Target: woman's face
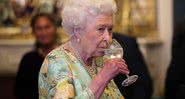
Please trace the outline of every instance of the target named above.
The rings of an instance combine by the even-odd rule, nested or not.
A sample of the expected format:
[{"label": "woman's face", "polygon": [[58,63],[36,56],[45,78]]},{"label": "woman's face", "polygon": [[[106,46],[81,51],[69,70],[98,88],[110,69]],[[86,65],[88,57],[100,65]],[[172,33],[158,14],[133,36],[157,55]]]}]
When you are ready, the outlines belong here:
[{"label": "woman's face", "polygon": [[56,40],[56,28],[50,20],[46,17],[41,17],[37,19],[34,27],[33,31],[38,42],[43,45],[49,45],[56,41],[55,38]]},{"label": "woman's face", "polygon": [[81,38],[81,43],[83,51],[85,51],[93,57],[99,56],[103,56],[104,54],[104,49],[106,49],[112,38],[113,19],[113,16],[111,15],[104,14],[100,15],[94,18],[91,19],[93,20],[88,21],[87,25],[86,26],[85,32],[83,34]]}]

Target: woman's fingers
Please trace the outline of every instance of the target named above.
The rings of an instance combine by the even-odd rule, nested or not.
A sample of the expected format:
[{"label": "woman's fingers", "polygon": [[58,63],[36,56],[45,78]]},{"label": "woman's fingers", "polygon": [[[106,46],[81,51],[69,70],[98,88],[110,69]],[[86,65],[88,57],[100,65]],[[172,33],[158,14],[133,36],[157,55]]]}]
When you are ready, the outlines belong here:
[{"label": "woman's fingers", "polygon": [[124,73],[128,74],[129,72],[129,71],[126,64],[124,63],[120,64],[117,64],[118,67],[120,71],[125,71],[122,73]]},{"label": "woman's fingers", "polygon": [[113,59],[105,61],[104,66],[106,68],[107,72],[113,72],[111,73],[110,74],[110,75],[114,75],[114,76],[120,73],[127,74],[129,73],[129,71],[127,67],[128,67],[124,60],[119,58],[114,58],[116,59]]},{"label": "woman's fingers", "polygon": [[130,73],[129,72],[128,68],[126,67],[128,67],[124,60],[122,59],[115,59],[115,62],[114,60],[116,67],[120,68],[119,69],[119,72],[126,74]]},{"label": "woman's fingers", "polygon": [[123,65],[122,66],[127,68],[128,67],[126,63],[120,62],[114,62],[117,64]]},{"label": "woman's fingers", "polygon": [[119,73],[125,74],[129,74],[129,70],[127,69],[119,69]]},{"label": "woman's fingers", "polygon": [[124,60],[122,59],[116,59],[111,62],[113,62],[117,64],[119,64],[124,65],[122,66],[127,68],[128,67]]}]

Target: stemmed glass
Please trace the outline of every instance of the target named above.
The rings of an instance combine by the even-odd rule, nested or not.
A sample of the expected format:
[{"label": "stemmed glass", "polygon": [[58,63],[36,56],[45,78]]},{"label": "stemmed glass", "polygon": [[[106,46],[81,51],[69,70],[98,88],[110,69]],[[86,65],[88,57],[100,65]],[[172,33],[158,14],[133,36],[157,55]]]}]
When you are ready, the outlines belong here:
[{"label": "stemmed glass", "polygon": [[[103,59],[104,61],[108,59],[118,58],[122,58],[123,57],[123,53],[124,53],[123,49],[119,43],[118,43],[116,39],[112,39],[112,41],[108,49],[105,49],[105,56],[104,54]],[[129,76],[127,73],[126,76],[127,78],[122,82],[122,86],[126,86],[125,87],[130,85],[134,83],[138,78],[138,76],[136,75]]]}]

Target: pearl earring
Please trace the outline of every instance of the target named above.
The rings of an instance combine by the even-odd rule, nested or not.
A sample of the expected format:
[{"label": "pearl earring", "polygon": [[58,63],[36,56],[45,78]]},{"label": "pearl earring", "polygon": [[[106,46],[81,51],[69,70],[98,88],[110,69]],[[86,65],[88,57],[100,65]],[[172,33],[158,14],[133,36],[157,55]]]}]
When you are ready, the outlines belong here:
[{"label": "pearl earring", "polygon": [[80,39],[77,39],[78,44],[80,41]]}]

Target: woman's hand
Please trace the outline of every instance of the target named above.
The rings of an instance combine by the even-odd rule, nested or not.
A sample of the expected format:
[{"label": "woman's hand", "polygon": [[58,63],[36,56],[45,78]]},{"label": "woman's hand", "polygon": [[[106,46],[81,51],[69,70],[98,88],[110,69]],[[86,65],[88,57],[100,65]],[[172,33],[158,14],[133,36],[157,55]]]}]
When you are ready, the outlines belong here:
[{"label": "woman's hand", "polygon": [[107,60],[105,61],[102,69],[91,82],[89,85],[89,87],[93,92],[95,96],[96,99],[99,99],[104,90],[105,86],[106,87],[110,80],[118,74],[120,73],[127,74],[129,73],[127,66],[124,60],[119,58],[120,59],[116,58],[115,59]]},{"label": "woman's hand", "polygon": [[101,79],[105,79],[109,81],[109,80],[113,79],[113,76],[114,78],[117,74],[121,73],[124,74],[128,74],[129,72],[128,67],[127,69],[127,64],[126,64],[124,59],[119,58],[115,58],[115,59],[106,60],[104,63],[103,67],[100,73],[100,74],[103,78]]}]

